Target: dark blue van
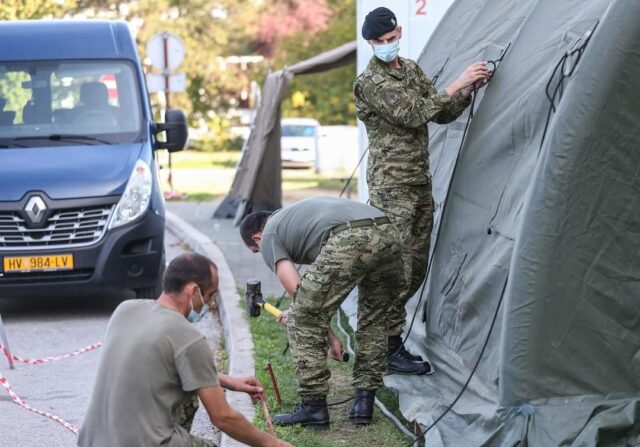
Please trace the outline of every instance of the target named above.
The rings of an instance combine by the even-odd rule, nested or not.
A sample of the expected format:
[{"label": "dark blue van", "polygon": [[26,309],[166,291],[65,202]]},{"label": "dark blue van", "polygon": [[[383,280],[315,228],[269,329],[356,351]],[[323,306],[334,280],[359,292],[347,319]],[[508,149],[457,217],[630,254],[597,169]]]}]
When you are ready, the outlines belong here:
[{"label": "dark blue van", "polygon": [[[141,297],[156,297],[164,265],[165,206],[159,183],[155,150],[181,151],[187,143],[187,128],[184,114],[178,110],[168,110],[163,124],[154,123],[142,69],[131,34],[125,22],[87,21],[28,21],[22,22],[0,22],[0,297],[69,291],[133,289]],[[156,137],[163,132],[162,141]]]}]

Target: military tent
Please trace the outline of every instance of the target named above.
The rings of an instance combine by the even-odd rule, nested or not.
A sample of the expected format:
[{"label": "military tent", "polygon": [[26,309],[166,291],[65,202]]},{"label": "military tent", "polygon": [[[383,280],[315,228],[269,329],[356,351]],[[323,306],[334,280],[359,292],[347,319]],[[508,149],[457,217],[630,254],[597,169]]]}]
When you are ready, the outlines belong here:
[{"label": "military tent", "polygon": [[272,211],[282,207],[281,170],[281,149],[280,104],[294,75],[317,73],[340,67],[355,62],[356,54],[356,42],[353,41],[268,75],[266,79],[249,137],[245,145],[230,191],[214,213],[214,218],[235,218],[238,223],[247,213],[264,210]]},{"label": "military tent", "polygon": [[468,111],[450,126],[429,125],[431,134],[429,150],[436,214],[432,243],[432,262],[423,295],[419,292],[408,305],[409,318],[416,316],[407,344],[433,361],[437,374],[420,377],[387,376],[386,383],[400,390],[401,412],[428,429],[427,446],[640,446],[640,87],[640,2],[636,0],[457,0],[442,20],[417,62],[441,90],[475,60],[494,61],[497,68],[489,84],[478,91],[472,120]]}]

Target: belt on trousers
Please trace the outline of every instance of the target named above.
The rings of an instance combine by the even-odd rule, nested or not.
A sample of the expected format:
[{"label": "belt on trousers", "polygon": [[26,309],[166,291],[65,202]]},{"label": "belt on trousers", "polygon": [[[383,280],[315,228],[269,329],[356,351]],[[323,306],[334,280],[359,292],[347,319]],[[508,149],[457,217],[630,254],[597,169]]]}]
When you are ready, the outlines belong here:
[{"label": "belt on trousers", "polygon": [[387,224],[391,223],[390,219],[385,216],[380,216],[382,217],[361,219],[355,220],[338,225],[332,228],[327,234],[325,240],[330,236],[337,233],[351,229],[365,227],[381,225]]}]

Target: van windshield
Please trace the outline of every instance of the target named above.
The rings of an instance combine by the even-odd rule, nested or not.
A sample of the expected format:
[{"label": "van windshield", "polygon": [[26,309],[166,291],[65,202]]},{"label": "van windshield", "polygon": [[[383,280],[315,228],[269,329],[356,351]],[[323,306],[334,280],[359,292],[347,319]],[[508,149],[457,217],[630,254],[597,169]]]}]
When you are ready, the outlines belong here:
[{"label": "van windshield", "polygon": [[280,136],[287,137],[313,137],[315,130],[315,126],[309,125],[282,125],[282,135]]},{"label": "van windshield", "polygon": [[0,63],[0,147],[21,147],[50,146],[54,144],[111,144],[135,142],[140,138],[142,115],[135,73],[132,64],[122,61],[66,61],[62,62],[39,61],[35,62],[12,62]]}]

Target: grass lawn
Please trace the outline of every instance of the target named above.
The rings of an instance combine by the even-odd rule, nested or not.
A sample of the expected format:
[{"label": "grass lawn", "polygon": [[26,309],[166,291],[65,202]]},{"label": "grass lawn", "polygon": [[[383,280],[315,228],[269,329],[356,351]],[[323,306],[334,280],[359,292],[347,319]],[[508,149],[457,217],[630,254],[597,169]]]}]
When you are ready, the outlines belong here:
[{"label": "grass lawn", "polygon": [[[209,169],[213,168],[224,169],[234,169],[239,159],[241,151],[231,152],[199,152],[186,150],[172,154],[172,165],[174,169]],[[161,163],[167,164],[167,154],[166,152],[161,155]]]},{"label": "grass lawn", "polygon": [[[173,181],[174,187],[177,191],[187,194],[186,200],[208,201],[224,195],[228,192],[234,178],[236,165],[240,156],[240,152],[220,152],[208,153],[188,151],[172,154]],[[345,179],[352,173],[342,173],[331,176],[317,174],[311,169],[284,169],[282,173],[283,181],[282,185],[284,193],[308,190],[317,190],[321,193],[328,194],[339,194],[345,184]],[[163,190],[168,191],[167,178],[167,170],[168,162],[167,153],[159,153],[159,162],[162,167],[160,177],[162,182]],[[352,191],[357,191],[357,179],[353,179],[350,186]]]},{"label": "grass lawn", "polygon": [[[272,416],[278,413],[291,411],[299,401],[290,353],[281,355],[287,343],[286,330],[264,311],[259,318],[249,318],[255,348],[256,374],[259,380],[264,384],[269,410]],[[353,401],[330,408],[331,422],[330,430],[305,429],[300,427],[276,427],[277,436],[298,447],[332,447],[336,446],[359,447],[404,447],[411,441],[404,435],[376,408],[372,425],[358,428],[349,421],[347,413]],[[351,384],[351,372],[353,365],[353,358],[346,365],[329,359],[332,376],[330,384],[331,390],[327,400],[329,404],[347,399],[353,395]],[[279,407],[268,374],[264,368],[270,361],[276,375],[284,404]],[[396,394],[386,389],[378,393],[378,397],[384,402],[387,407],[398,415]],[[267,429],[261,407],[257,406],[258,412],[254,422],[262,429]],[[283,309],[288,307],[289,302],[286,298],[281,306]]]}]

